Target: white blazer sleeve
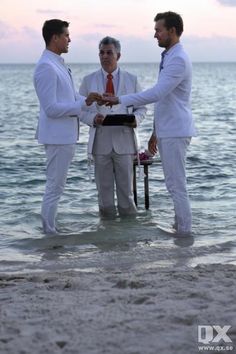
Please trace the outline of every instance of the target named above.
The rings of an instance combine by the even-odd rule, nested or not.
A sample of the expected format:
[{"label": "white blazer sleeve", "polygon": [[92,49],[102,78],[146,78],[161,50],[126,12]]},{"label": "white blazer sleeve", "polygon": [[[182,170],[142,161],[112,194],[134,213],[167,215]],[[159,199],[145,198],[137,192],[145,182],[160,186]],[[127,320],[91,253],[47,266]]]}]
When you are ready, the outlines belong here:
[{"label": "white blazer sleeve", "polygon": [[[141,123],[144,120],[145,116],[147,110],[146,107],[142,105],[142,106],[135,107],[134,105],[134,110],[133,114],[134,113],[137,125],[137,128]],[[136,85],[135,90],[137,93],[142,91],[140,86],[137,80],[136,81]]]},{"label": "white blazer sleeve", "polygon": [[[98,113],[95,102],[90,106],[84,106],[81,111],[79,115],[80,121],[90,126],[93,126],[95,116]],[[87,86],[87,82],[85,78],[82,81],[79,91],[80,95],[87,97],[89,93],[88,87]]]},{"label": "white blazer sleeve", "polygon": [[184,59],[180,57],[174,57],[163,70],[161,74],[157,83],[151,88],[139,93],[131,94],[127,95],[123,95],[119,97],[121,103],[127,106],[131,105],[138,106],[152,103],[157,102],[161,100],[177,87],[182,80],[183,80],[183,76],[185,72],[185,68],[186,68]]}]

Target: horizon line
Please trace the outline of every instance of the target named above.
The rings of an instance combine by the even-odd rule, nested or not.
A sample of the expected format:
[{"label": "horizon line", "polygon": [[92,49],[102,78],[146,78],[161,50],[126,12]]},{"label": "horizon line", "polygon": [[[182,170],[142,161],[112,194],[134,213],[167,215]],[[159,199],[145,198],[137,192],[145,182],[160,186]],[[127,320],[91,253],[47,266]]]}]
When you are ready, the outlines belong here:
[{"label": "horizon line", "polygon": [[[192,61],[193,64],[202,63],[236,63],[236,61],[230,60],[217,60],[199,60],[195,61],[196,60]],[[0,62],[0,65],[33,65],[37,64],[37,60],[36,62]],[[129,61],[125,62],[121,62],[118,64],[159,64],[159,61],[137,61],[139,62],[132,61]],[[80,65],[102,65],[98,62],[72,62],[68,61],[67,64]]]}]

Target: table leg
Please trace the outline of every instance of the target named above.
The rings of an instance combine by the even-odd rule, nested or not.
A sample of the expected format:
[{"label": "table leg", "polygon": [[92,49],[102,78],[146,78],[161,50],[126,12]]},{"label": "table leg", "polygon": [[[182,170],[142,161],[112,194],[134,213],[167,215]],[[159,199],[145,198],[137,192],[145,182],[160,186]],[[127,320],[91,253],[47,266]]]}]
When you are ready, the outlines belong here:
[{"label": "table leg", "polygon": [[137,205],[137,192],[136,177],[136,165],[133,165],[133,188],[134,200],[136,207]]},{"label": "table leg", "polygon": [[149,209],[149,187],[148,170],[148,165],[144,165],[144,183],[145,199],[145,208],[148,209]]}]

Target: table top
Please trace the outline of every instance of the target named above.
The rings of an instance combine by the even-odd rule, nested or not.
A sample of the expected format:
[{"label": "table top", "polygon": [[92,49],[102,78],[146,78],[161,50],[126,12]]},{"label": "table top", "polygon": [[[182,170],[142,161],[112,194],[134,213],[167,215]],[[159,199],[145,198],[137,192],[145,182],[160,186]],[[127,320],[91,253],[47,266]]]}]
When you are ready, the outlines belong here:
[{"label": "table top", "polygon": [[[154,159],[147,159],[145,160],[140,160],[140,165],[151,165],[158,160]],[[138,165],[138,161],[136,158],[133,162],[134,165]]]}]

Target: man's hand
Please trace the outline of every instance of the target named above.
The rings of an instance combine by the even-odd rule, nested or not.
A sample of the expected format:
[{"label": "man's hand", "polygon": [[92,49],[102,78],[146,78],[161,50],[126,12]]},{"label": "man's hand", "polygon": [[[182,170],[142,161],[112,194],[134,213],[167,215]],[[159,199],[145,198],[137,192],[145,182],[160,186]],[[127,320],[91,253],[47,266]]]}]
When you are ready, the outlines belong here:
[{"label": "man's hand", "polygon": [[[95,92],[91,92],[85,100],[87,106],[93,105],[92,104],[92,103],[97,102],[99,105],[99,102],[103,102],[103,98],[102,95],[99,94]],[[105,104],[104,102],[103,104]]]},{"label": "man's hand", "polygon": [[104,95],[103,93],[102,100],[103,104],[105,104],[107,106],[111,106],[119,104],[119,98],[109,94],[105,93]]},{"label": "man's hand", "polygon": [[101,114],[98,113],[98,115],[97,113],[94,119],[94,123],[95,127],[97,125],[102,125],[103,121],[105,117]]},{"label": "man's hand", "polygon": [[148,142],[148,149],[151,154],[154,155],[157,153],[157,139],[155,135],[153,133]]}]

